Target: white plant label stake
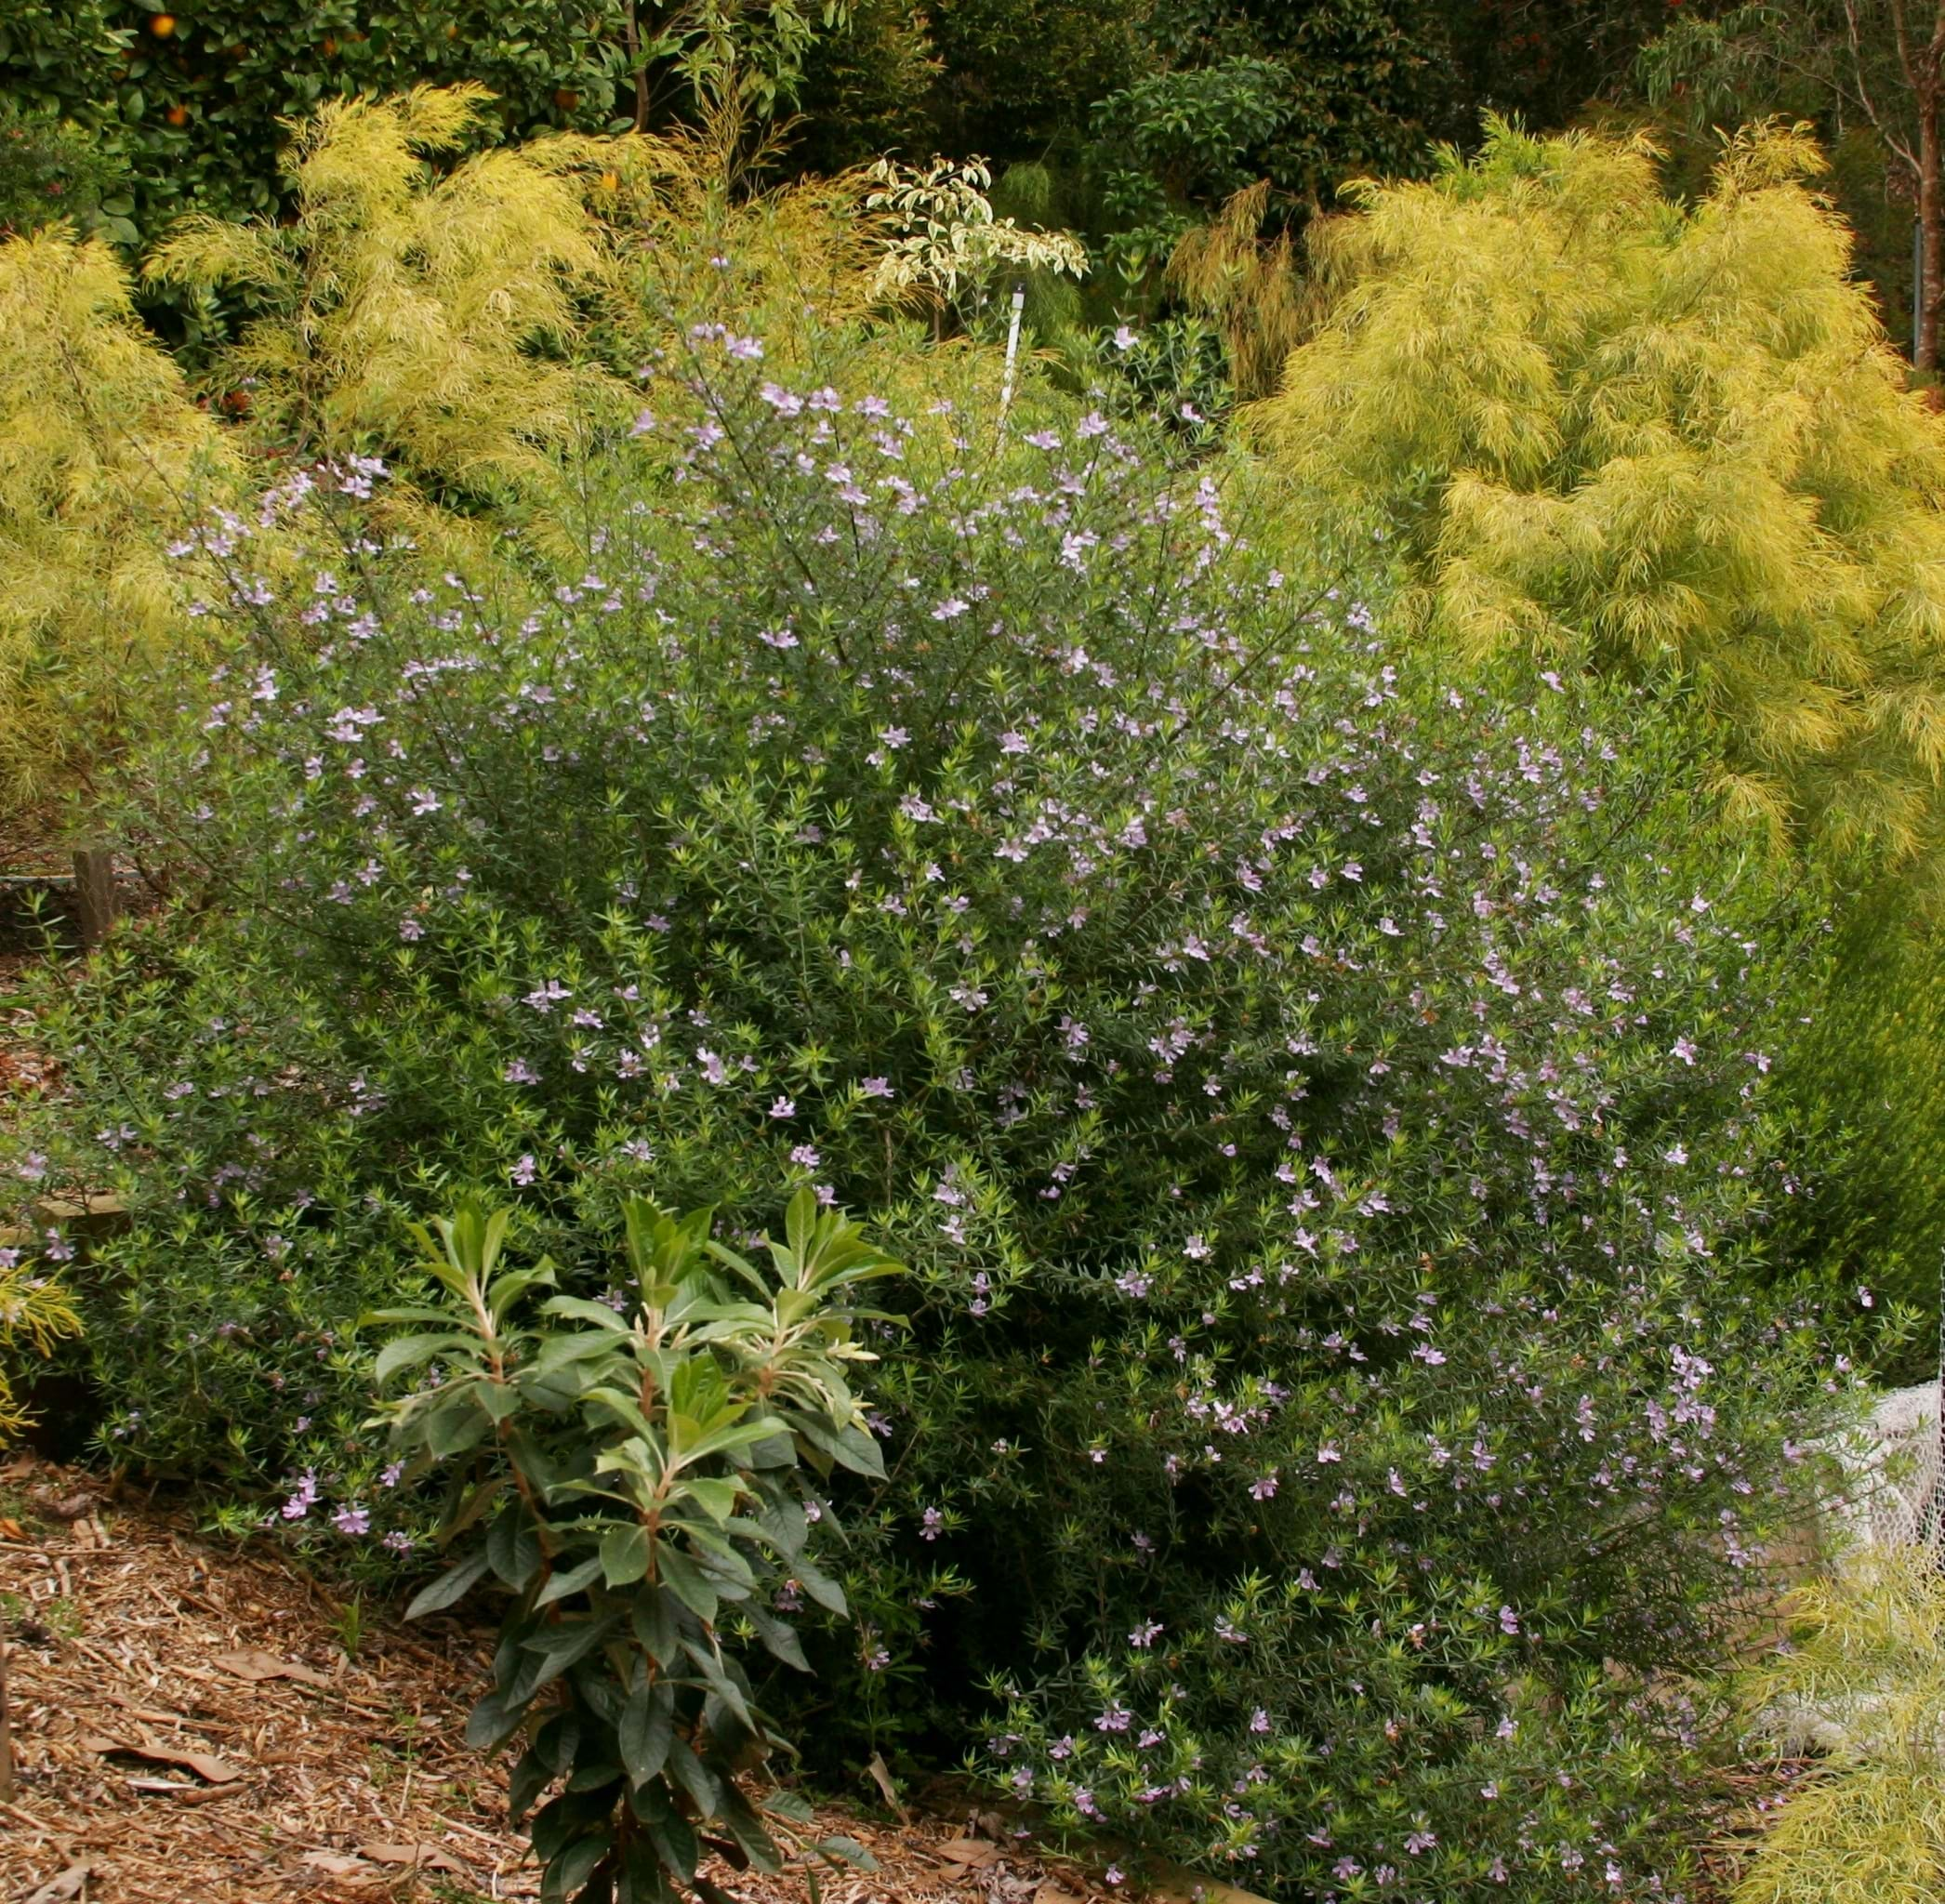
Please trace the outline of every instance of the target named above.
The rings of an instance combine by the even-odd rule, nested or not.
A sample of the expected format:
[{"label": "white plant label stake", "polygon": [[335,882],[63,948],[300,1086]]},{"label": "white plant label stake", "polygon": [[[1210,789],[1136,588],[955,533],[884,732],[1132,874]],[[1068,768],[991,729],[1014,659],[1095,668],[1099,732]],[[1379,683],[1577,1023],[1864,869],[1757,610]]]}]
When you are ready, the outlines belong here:
[{"label": "white plant label stake", "polygon": [[1025,298],[1025,285],[1016,285],[1012,294],[1010,324],[1006,350],[1004,377],[999,409],[1002,421],[1009,408],[1013,391],[1014,374]]}]

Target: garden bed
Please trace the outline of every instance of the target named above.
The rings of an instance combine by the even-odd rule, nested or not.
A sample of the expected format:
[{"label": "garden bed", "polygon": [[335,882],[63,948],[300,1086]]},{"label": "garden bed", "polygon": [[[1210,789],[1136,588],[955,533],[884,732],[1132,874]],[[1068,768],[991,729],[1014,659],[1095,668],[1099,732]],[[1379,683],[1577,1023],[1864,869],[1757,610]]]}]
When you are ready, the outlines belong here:
[{"label": "garden bed", "polygon": [[[284,1898],[515,1899],[538,1896],[539,1879],[522,1837],[505,1829],[506,1766],[464,1746],[464,1717],[489,1658],[484,1637],[461,1622],[440,1620],[408,1634],[390,1620],[356,1610],[271,1555],[204,1543],[179,1511],[110,1500],[96,1477],[20,1457],[0,1471],[0,1577],[18,1776],[15,1800],[0,1804],[0,1897],[101,1904],[259,1904]],[[818,1827],[866,1845],[878,1870],[824,1873],[823,1895],[835,1904],[951,1898],[972,1904],[1084,1904],[1091,1886],[1073,1866],[1049,1867],[989,1838],[963,1809],[890,1827],[827,1808]],[[765,1904],[808,1896],[802,1875],[733,1880],[737,1897]]]}]

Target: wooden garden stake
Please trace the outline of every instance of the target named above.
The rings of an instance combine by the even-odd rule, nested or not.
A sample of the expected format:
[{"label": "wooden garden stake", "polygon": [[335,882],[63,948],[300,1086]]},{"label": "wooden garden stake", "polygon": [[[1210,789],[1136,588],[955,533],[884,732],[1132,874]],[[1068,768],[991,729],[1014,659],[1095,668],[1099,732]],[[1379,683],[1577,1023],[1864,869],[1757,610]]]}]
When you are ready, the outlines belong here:
[{"label": "wooden garden stake", "polygon": [[7,1676],[7,1648],[4,1634],[0,1634],[0,1802],[11,1803],[15,1796],[14,1765],[8,1715]]},{"label": "wooden garden stake", "polygon": [[91,951],[101,943],[118,913],[118,904],[112,853],[102,848],[87,848],[75,852],[74,859],[77,913],[83,949]]}]

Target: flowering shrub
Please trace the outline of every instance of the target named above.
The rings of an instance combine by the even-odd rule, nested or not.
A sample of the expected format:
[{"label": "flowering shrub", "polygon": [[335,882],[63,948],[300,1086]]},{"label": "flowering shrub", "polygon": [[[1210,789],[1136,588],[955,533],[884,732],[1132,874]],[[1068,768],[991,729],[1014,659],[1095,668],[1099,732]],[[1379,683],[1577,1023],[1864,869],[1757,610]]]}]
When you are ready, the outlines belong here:
[{"label": "flowering shrub", "polygon": [[781,1869],[774,1825],[803,1822],[803,1807],[771,1804],[768,1822],[739,1782],[776,1744],[724,1633],[759,1642],[785,1664],[806,1665],[792,1626],[766,1605],[787,1585],[843,1614],[843,1593],[806,1554],[809,1522],[798,1460],[882,1477],[883,1465],[849,1384],[847,1368],[875,1358],[853,1340],[856,1286],[897,1268],[800,1190],[788,1210],[786,1242],[770,1244],[775,1280],[709,1237],[707,1210],[678,1223],[640,1198],[625,1205],[627,1281],[608,1302],[556,1293],[529,1316],[533,1296],[555,1283],[553,1264],[500,1265],[511,1211],[469,1208],[417,1236],[443,1302],[380,1313],[374,1320],[419,1326],[380,1353],[378,1377],[420,1370],[420,1385],[388,1409],[394,1439],[417,1467],[451,1470],[441,1529],[471,1550],[416,1598],[414,1611],[448,1606],[491,1577],[515,1595],[502,1621],[493,1690],[472,1712],[468,1739],[490,1750],[523,1730],[528,1740],[509,1793],[516,1820],[558,1782],[531,1825],[546,1897],[631,1904],[683,1891],[721,1897],[695,1871],[706,1844],[739,1868]]},{"label": "flowering shrub", "polygon": [[115,1448],[140,1460],[317,1477],[290,1521],[315,1529],[375,1487],[347,1325],[388,1283],[401,1217],[479,1183],[515,1196],[527,1245],[592,1279],[631,1193],[756,1222],[779,1177],[867,1218],[909,1268],[915,1340],[873,1382],[891,1477],[847,1517],[855,1646],[824,1736],[841,1749],[847,1716],[969,1740],[1023,1798],[1285,1893],[1351,1898],[1657,1895],[1680,1884],[1666,1848],[1693,1805],[1668,1790],[1705,1726],[1659,1676],[1719,1658],[1834,1394],[1806,1319],[1754,1289],[1767,1209],[1798,1190],[1768,1119],[1770,996],[1793,931],[1773,891],[1680,793],[1685,737],[1619,693],[1523,674],[1445,680],[1386,649],[1350,576],[1299,573],[1231,521],[1213,476],[1172,478],[1107,419],[1027,391],[1006,435],[939,354],[935,401],[903,412],[867,389],[774,370],[759,340],[711,325],[652,378],[635,434],[589,463],[586,568],[549,592],[504,569],[437,576],[360,526],[371,469],[296,479],[265,509],[316,549],[314,583],[293,599],[257,572],[252,521],[216,523],[186,555],[235,649],[215,682],[184,681],[179,734],[129,782],[129,825],[218,903],[128,932],[46,1016],[86,1118],[42,1140],[59,1172],[116,1179],[139,1221],[115,1246],[92,1335]]}]

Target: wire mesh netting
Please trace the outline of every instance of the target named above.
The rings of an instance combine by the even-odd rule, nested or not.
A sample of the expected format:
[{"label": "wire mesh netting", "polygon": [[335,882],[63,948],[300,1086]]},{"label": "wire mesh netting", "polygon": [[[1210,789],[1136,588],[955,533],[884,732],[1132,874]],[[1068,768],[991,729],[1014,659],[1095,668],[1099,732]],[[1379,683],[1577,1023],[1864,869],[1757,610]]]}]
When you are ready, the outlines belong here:
[{"label": "wire mesh netting", "polygon": [[1937,1548],[1940,1542],[1941,1462],[1938,1383],[1930,1382],[1887,1393],[1871,1412],[1867,1434],[1847,1446],[1841,1455],[1849,1484],[1833,1512],[1840,1528],[1857,1547],[1867,1551],[1924,1545]]}]

